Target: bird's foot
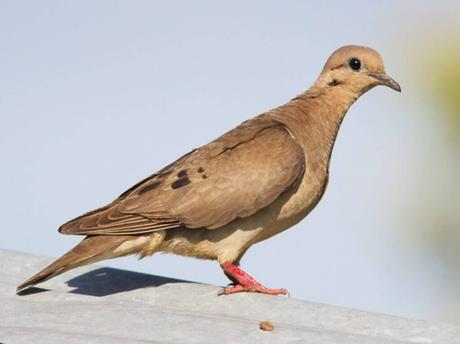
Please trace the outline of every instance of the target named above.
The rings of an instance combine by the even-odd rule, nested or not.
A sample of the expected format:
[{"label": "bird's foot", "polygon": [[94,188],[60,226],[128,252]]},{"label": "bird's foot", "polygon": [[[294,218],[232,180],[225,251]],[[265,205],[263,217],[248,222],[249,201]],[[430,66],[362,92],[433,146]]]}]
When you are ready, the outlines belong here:
[{"label": "bird's foot", "polygon": [[236,285],[231,285],[224,288],[220,290],[219,295],[228,295],[240,292],[255,292],[270,295],[285,295],[289,294],[288,290],[284,289],[273,289],[267,288],[263,286],[260,284],[250,285],[244,286],[240,284],[234,284]]},{"label": "bird's foot", "polygon": [[290,293],[285,289],[273,289],[267,288],[262,285],[252,277],[236,265],[233,263],[223,263],[222,267],[227,276],[234,282],[234,284],[224,288],[219,292],[219,295],[228,295],[240,292],[255,292],[270,295],[287,295]]}]

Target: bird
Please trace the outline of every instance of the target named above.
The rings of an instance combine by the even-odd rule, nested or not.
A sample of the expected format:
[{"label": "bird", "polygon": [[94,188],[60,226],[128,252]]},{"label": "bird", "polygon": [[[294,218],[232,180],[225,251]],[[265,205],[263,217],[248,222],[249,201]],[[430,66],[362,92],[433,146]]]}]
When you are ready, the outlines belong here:
[{"label": "bird", "polygon": [[240,260],[250,247],[291,227],[308,215],[321,199],[328,183],[331,154],[342,120],[352,104],[364,93],[376,86],[383,85],[401,93],[401,86],[386,73],[381,55],[372,48],[356,45],[346,45],[334,51],[311,87],[284,104],[248,120],[209,143],[191,151],[170,164],[134,185],[109,204],[75,218],[59,227],[58,232],[68,235],[80,235],[84,237],[74,248],[17,287],[17,292],[74,268],[103,260],[135,254],[142,258],[160,252],[217,261],[231,283],[221,290],[221,294],[228,295],[240,292],[254,292],[271,295],[284,295],[288,293],[284,288],[272,289],[263,285],[241,268]]}]

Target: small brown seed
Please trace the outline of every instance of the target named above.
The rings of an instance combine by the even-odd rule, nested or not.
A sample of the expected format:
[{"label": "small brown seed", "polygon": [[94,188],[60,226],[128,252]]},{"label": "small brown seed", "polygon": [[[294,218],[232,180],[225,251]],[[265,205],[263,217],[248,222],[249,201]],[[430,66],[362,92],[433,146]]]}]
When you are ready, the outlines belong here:
[{"label": "small brown seed", "polygon": [[273,325],[270,321],[266,320],[259,322],[259,328],[264,331],[272,331],[274,330],[274,326]]}]

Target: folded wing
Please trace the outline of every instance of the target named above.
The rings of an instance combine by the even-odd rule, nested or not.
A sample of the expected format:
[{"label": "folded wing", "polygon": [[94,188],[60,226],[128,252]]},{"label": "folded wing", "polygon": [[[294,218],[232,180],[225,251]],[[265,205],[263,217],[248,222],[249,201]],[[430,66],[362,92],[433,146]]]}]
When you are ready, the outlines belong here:
[{"label": "folded wing", "polygon": [[97,235],[121,235],[146,233],[158,230],[185,226],[190,229],[204,227],[210,229],[218,228],[238,218],[247,217],[272,203],[278,196],[298,182],[304,174],[305,162],[303,151],[286,128],[277,122],[258,117],[253,120],[248,121],[209,144],[191,152],[165,168],[129,189],[111,204],[79,217],[61,226],[60,232],[66,234]]}]

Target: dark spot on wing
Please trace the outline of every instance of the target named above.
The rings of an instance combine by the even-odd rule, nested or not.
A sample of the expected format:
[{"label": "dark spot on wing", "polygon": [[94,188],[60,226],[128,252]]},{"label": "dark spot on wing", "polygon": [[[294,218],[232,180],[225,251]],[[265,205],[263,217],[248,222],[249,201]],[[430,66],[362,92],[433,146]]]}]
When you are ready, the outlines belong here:
[{"label": "dark spot on wing", "polygon": [[204,172],[204,168],[203,167],[199,167],[197,171],[200,173],[203,173]]},{"label": "dark spot on wing", "polygon": [[178,172],[177,176],[180,178],[188,177],[187,176],[187,170],[182,170]]},{"label": "dark spot on wing", "polygon": [[341,84],[341,82],[336,79],[334,79],[327,84],[330,86],[336,86]]},{"label": "dark spot on wing", "polygon": [[141,195],[149,191],[153,190],[158,187],[161,183],[162,182],[158,181],[151,184],[147,185],[139,190],[138,193],[138,195]]},{"label": "dark spot on wing", "polygon": [[205,178],[209,177],[205,174],[203,174],[202,177],[203,179],[207,179]]},{"label": "dark spot on wing", "polygon": [[191,183],[190,179],[186,176],[182,178],[177,180],[171,184],[171,188],[173,189],[176,189],[187,185]]}]

